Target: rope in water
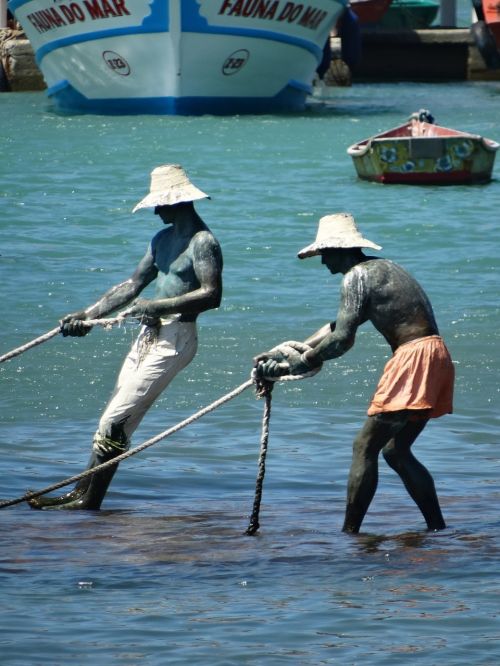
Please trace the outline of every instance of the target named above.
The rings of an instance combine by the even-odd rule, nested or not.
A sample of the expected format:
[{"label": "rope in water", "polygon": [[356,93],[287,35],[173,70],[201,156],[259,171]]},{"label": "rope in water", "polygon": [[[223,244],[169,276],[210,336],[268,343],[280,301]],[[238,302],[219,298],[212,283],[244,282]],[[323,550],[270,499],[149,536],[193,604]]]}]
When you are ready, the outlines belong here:
[{"label": "rope in water", "polygon": [[[258,378],[255,368],[252,373],[256,386],[257,397],[265,397],[265,403],[262,424],[261,440],[253,508],[248,527],[244,534],[249,536],[253,536],[259,528],[259,517],[265,471],[265,465],[268,448],[269,430],[269,426],[271,411],[271,398],[273,386],[275,381],[293,381],[303,379],[314,375],[319,371],[320,365],[302,374],[288,375],[273,379],[269,378]],[[304,343],[298,343],[294,341],[287,341],[273,348],[271,352],[282,355],[286,358],[290,352],[304,351],[311,348]]]},{"label": "rope in water", "polygon": [[254,379],[251,378],[227,394],[170,428],[144,442],[140,445],[112,459],[93,468],[37,491],[29,491],[21,497],[11,500],[0,501],[0,509],[5,507],[12,506],[58,489],[75,482],[106,468],[116,464],[140,452],[173,434],[225,403],[236,397],[248,388],[254,384]]},{"label": "rope in water", "polygon": [[[230,392],[176,425],[166,430],[136,447],[110,460],[95,467],[51,485],[38,491],[29,491],[22,496],[12,500],[0,501],[0,509],[21,503],[53,491],[73,483],[133,456],[173,434],[237,396],[255,383],[258,397],[265,397],[265,403],[263,415],[258,470],[253,507],[248,527],[245,534],[250,536],[254,535],[259,528],[259,516],[265,472],[265,464],[268,447],[270,414],[271,414],[271,397],[273,385],[273,381],[257,378],[254,369],[251,378]],[[0,358],[0,362],[18,355],[31,348],[48,340],[60,331],[59,327],[5,355]],[[87,320],[88,326],[99,325],[109,328],[115,324],[123,322],[124,318],[119,317],[111,319]],[[320,368],[316,368],[303,375],[291,375],[280,377],[278,381],[284,381],[301,379],[317,373]],[[283,343],[274,350],[289,351],[290,343]]]},{"label": "rope in water", "polygon": [[[49,340],[57,335],[61,331],[61,327],[59,326],[55,328],[29,342],[19,347],[14,349],[0,357],[0,364],[23,353],[28,350]],[[122,323],[125,319],[122,315],[114,318],[85,320],[85,324],[89,326],[89,327],[97,325],[109,328],[116,324]]]}]

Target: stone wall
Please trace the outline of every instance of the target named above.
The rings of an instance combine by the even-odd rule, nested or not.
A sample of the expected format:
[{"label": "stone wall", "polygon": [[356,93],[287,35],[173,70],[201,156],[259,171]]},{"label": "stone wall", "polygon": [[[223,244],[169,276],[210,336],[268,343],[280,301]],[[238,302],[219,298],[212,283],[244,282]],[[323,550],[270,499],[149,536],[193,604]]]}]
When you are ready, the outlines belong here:
[{"label": "stone wall", "polygon": [[403,30],[393,31],[375,28],[362,31],[362,59],[352,70],[352,82],[384,82],[397,81],[436,82],[474,80],[500,80],[500,70],[489,70],[474,43],[470,30],[457,28],[446,29],[436,28],[417,30]]},{"label": "stone wall", "polygon": [[42,75],[35,61],[34,53],[30,43],[26,38],[22,30],[6,28],[0,30],[0,62],[1,66],[0,79],[0,84],[4,90],[15,92],[22,91],[31,91],[44,90],[46,86]]}]

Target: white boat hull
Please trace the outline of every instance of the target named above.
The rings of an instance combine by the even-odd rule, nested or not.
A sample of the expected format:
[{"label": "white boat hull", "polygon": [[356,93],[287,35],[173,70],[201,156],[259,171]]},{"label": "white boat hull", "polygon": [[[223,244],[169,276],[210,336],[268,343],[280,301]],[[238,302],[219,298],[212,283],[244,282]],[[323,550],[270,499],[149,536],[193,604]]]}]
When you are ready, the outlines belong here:
[{"label": "white boat hull", "polygon": [[100,113],[157,113],[180,114],[269,112],[303,109],[326,39],[344,8],[345,0],[314,0],[304,3],[275,0],[154,0],[150,3],[146,0],[11,0],[9,6],[23,27],[34,49],[37,61],[46,81],[48,94],[59,109]]}]

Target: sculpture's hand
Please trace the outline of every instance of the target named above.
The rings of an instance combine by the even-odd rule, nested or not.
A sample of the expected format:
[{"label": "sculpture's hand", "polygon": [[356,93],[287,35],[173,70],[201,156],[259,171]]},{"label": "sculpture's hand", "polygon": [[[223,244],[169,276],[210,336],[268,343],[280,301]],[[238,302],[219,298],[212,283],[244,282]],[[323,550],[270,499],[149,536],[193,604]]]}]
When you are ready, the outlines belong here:
[{"label": "sculpture's hand", "polygon": [[134,301],[127,309],[122,312],[122,316],[136,318],[143,324],[147,326],[154,326],[158,325],[160,318],[155,311],[153,300],[140,298]]},{"label": "sculpture's hand", "polygon": [[311,348],[304,343],[295,341],[287,341],[269,351],[259,355],[254,358],[254,365],[257,378],[268,379],[277,379],[284,376],[291,375],[299,376],[309,374],[313,368],[305,359],[303,354]]},{"label": "sculpture's hand", "polygon": [[288,362],[280,362],[273,358],[269,358],[264,361],[259,361],[255,368],[255,374],[258,379],[278,379],[278,378],[289,374],[289,366]]},{"label": "sculpture's hand", "polygon": [[85,322],[87,315],[85,311],[79,311],[77,312],[68,314],[60,320],[60,329],[63,336],[81,337],[87,335],[93,327]]},{"label": "sculpture's hand", "polygon": [[294,350],[300,353],[302,353],[311,348],[303,342],[293,341],[285,341],[268,351],[256,355],[253,359],[253,363],[254,367],[269,360],[273,359],[277,361],[285,361],[289,358],[289,353]]}]

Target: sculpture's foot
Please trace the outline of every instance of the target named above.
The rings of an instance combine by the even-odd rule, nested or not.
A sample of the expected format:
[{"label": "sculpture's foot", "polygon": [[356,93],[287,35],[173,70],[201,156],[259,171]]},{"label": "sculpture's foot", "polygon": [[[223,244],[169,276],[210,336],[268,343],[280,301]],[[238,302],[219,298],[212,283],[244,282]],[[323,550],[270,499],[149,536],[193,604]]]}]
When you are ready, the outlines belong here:
[{"label": "sculpture's foot", "polygon": [[[114,464],[83,479],[79,482],[73,491],[59,497],[38,497],[27,500],[31,508],[45,510],[99,510],[105,495],[118,466],[118,464]],[[94,451],[93,450],[87,469],[91,469],[111,460],[123,452],[117,449],[112,452],[103,453]]]},{"label": "sculpture's foot", "polygon": [[[64,504],[71,502],[80,498],[85,492],[86,488],[77,486],[71,491],[61,496],[51,497],[40,496],[27,500],[27,501],[31,508],[42,510],[48,508],[57,508]],[[85,486],[88,486],[89,480],[87,477],[84,481],[86,482]]]}]

